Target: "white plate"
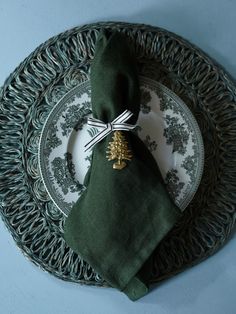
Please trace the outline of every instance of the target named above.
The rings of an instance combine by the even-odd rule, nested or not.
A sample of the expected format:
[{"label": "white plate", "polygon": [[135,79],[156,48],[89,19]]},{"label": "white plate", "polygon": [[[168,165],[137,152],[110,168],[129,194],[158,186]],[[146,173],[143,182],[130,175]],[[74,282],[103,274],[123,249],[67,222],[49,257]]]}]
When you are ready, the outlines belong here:
[{"label": "white plate", "polygon": [[[140,76],[141,94],[141,110],[137,124],[136,133],[143,141],[153,155],[157,162],[170,194],[177,206],[184,210],[192,199],[199,185],[203,171],[204,155],[203,140],[197,123],[191,112],[181,99],[166,87],[161,84]],[[87,126],[86,121],[91,114],[90,91],[90,82],[86,81],[77,86],[67,93],[55,106],[49,115],[41,134],[39,152],[39,162],[41,175],[46,188],[51,198],[58,208],[67,216],[72,207],[84,190],[83,181],[90,164],[91,152],[84,152],[84,145],[96,134],[97,129]]]}]

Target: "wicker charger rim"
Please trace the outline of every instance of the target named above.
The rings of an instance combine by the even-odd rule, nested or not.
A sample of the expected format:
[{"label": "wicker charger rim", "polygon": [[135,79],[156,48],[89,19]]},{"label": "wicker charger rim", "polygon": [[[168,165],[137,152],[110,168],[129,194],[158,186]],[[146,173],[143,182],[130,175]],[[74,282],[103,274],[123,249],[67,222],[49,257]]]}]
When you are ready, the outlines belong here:
[{"label": "wicker charger rim", "polygon": [[[106,286],[106,282],[66,246],[63,236],[64,217],[53,205],[46,192],[39,174],[37,157],[39,136],[47,116],[54,105],[67,91],[80,82],[88,78],[88,72],[93,55],[96,38],[101,28],[115,29],[126,33],[134,45],[141,74],[157,80],[167,86],[183,99],[193,113],[199,124],[205,145],[205,166],[202,181],[195,197],[186,210],[181,220],[156,249],[154,255],[152,282],[158,282],[196,264],[214,253],[226,242],[233,230],[235,223],[236,161],[235,157],[236,149],[236,92],[235,83],[225,71],[200,50],[180,37],[163,29],[146,25],[110,22],[102,22],[72,29],[50,39],[40,46],[21,63],[5,82],[0,95],[0,151],[1,155],[0,166],[0,186],[1,216],[17,245],[28,258],[43,269],[62,279],[87,284]],[[191,175],[191,159],[186,166]]]}]

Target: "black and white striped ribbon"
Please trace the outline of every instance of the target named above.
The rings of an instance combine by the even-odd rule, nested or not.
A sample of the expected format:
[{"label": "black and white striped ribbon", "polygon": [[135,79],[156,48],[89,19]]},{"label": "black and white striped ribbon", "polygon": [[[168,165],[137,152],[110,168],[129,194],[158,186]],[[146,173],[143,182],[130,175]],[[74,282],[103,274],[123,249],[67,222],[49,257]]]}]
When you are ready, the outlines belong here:
[{"label": "black and white striped ribbon", "polygon": [[87,124],[90,126],[93,126],[97,128],[97,129],[101,129],[96,136],[91,139],[85,146],[85,151],[89,150],[91,148],[99,142],[104,138],[110,133],[113,131],[117,130],[121,130],[128,131],[133,129],[137,126],[125,123],[133,114],[133,113],[128,110],[126,110],[111,122],[107,124],[98,119],[92,118],[94,117],[88,118]]}]

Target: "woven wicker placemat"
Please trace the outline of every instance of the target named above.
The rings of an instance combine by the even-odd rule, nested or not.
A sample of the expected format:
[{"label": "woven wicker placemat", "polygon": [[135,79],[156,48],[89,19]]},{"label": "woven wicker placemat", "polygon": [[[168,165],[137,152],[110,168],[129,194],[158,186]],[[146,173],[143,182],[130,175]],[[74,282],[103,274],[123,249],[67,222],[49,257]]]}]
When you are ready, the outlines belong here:
[{"label": "woven wicker placemat", "polygon": [[[193,200],[186,210],[181,220],[156,249],[154,256],[152,282],[163,280],[201,261],[216,252],[226,241],[232,232],[235,222],[236,184],[236,84],[225,71],[203,52],[179,36],[162,29],[146,25],[110,22],[87,25],[70,30],[50,39],[39,47],[22,62],[6,81],[0,93],[0,196],[1,216],[17,245],[28,258],[43,269],[62,279],[82,283],[104,286],[106,282],[96,274],[88,264],[82,260],[66,246],[63,236],[64,216],[53,204],[46,192],[39,173],[38,162],[38,143],[43,125],[51,109],[63,95],[80,82],[87,79],[91,61],[93,57],[96,38],[102,27],[125,32],[134,46],[139,64],[139,74],[158,80],[177,94],[188,106],[197,120],[202,133],[205,149],[205,168],[200,186]],[[188,171],[191,176],[192,162],[190,158],[188,165]]]}]

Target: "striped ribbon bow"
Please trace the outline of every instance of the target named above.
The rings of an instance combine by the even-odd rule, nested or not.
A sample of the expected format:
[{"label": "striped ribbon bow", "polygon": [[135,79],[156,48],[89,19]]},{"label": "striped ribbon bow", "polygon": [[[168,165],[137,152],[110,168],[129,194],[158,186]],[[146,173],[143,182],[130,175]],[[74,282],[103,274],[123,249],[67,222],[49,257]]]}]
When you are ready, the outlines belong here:
[{"label": "striped ribbon bow", "polygon": [[107,123],[107,124],[98,119],[92,118],[94,117],[88,118],[87,124],[95,127],[98,129],[102,129],[96,134],[97,135],[90,140],[85,146],[85,151],[89,150],[91,148],[99,142],[104,138],[110,133],[113,131],[117,130],[121,130],[128,131],[133,129],[137,126],[125,123],[133,114],[130,110],[126,110],[111,122]]}]

